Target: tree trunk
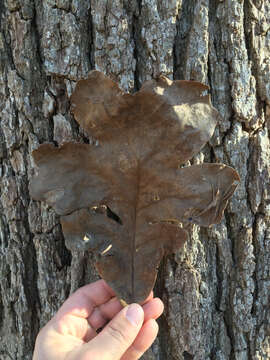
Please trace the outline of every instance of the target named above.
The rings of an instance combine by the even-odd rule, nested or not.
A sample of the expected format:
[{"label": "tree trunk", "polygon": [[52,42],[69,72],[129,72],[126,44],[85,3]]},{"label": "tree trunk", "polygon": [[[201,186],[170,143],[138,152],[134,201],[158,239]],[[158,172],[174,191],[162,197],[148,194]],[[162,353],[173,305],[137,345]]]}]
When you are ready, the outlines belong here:
[{"label": "tree trunk", "polygon": [[155,292],[165,303],[165,312],[160,321],[159,337],[142,359],[177,360],[270,359],[270,193],[269,180],[270,158],[269,132],[270,127],[270,0],[13,0],[0,0],[0,108],[1,112],[0,139],[0,358],[4,360],[31,359],[35,338],[38,331],[53,315],[68,295],[80,286],[97,279],[90,253],[70,253],[65,247],[58,216],[45,204],[31,200],[28,191],[28,183],[34,167],[31,151],[45,141],[61,143],[67,140],[88,141],[87,136],[70,114],[69,98],[76,81],[95,68],[104,72],[119,82],[123,90],[136,91],[145,80],[163,74],[170,78],[197,80],[209,84],[214,106],[220,111],[222,118],[211,141],[192,162],[223,162],[235,168],[240,174],[241,182],[228,207],[221,223],[209,229],[194,227],[189,241],[182,250],[162,261]]}]

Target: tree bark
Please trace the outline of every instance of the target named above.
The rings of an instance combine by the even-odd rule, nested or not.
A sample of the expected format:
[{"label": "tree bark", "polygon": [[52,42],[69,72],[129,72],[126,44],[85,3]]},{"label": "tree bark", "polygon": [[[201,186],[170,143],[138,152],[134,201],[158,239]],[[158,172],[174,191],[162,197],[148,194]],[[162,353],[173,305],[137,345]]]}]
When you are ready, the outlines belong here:
[{"label": "tree bark", "polygon": [[205,229],[194,226],[190,239],[182,250],[162,261],[155,292],[165,303],[165,312],[160,321],[159,337],[142,359],[177,360],[221,360],[270,359],[270,189],[269,185],[270,155],[270,6],[268,0],[15,0],[1,0],[0,5],[0,175],[0,358],[4,360],[31,359],[35,338],[38,331],[53,315],[68,295],[80,286],[97,279],[90,253],[70,253],[65,247],[58,216],[46,204],[33,201],[28,194],[28,182],[33,172],[32,150],[42,142],[91,141],[70,114],[69,97],[77,81],[94,68],[102,71],[120,83],[122,89],[134,92],[146,80],[162,74],[173,79],[189,79],[209,84],[213,104],[220,111],[222,118],[211,141],[192,162],[223,162],[235,168],[240,173],[241,183],[229,204],[221,224]]}]

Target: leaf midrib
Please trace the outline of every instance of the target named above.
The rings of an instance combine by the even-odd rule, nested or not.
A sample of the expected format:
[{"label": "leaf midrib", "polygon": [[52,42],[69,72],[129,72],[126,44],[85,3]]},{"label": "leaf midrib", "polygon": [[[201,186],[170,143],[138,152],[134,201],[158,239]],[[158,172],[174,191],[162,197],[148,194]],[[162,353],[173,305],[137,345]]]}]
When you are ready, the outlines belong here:
[{"label": "leaf midrib", "polygon": [[137,217],[137,211],[138,203],[140,188],[140,164],[138,159],[137,162],[137,175],[136,190],[134,198],[134,205],[135,203],[134,212],[134,224],[133,233],[132,252],[132,262],[131,260],[132,266],[131,270],[132,272],[132,299],[134,299],[135,289],[134,290],[135,284],[135,264],[136,244],[136,237]]}]

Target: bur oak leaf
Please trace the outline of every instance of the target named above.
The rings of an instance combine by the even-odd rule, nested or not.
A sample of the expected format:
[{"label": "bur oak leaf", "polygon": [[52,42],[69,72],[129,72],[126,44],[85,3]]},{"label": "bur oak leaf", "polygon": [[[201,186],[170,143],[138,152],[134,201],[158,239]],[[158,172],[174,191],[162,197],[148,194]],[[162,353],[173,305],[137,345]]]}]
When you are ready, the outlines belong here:
[{"label": "bur oak leaf", "polygon": [[114,290],[119,298],[128,303],[141,302],[147,297],[154,285],[159,264],[163,256],[180,248],[188,238],[187,228],[190,223],[207,226],[220,222],[223,212],[239,181],[239,176],[235,170],[223,164],[207,163],[185,167],[179,167],[197,154],[212,135],[219,117],[217,110],[211,105],[208,87],[198,82],[190,81],[172,81],[163,76],[145,83],[137,93],[133,94],[124,93],[117,84],[100,72],[92,71],[87,79],[79,81],[71,98],[72,110],[76,120],[88,133],[99,141],[98,146],[69,142],[57,147],[52,144],[43,144],[32,154],[37,167],[37,173],[30,183],[30,193],[34,199],[43,201],[52,206],[60,216],[67,247],[71,249],[92,250],[96,255],[96,267],[100,275]]}]

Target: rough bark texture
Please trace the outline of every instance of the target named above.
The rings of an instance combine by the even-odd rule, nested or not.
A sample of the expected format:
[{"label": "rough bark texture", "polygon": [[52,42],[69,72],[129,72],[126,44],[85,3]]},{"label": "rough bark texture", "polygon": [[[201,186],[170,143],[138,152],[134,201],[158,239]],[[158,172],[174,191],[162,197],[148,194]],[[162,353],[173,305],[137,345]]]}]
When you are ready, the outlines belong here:
[{"label": "rough bark texture", "polygon": [[223,162],[235,168],[241,176],[241,184],[231,201],[221,224],[210,229],[193,228],[193,236],[182,251],[166,259],[160,269],[156,292],[165,302],[165,313],[160,322],[159,337],[143,359],[176,360],[270,359],[270,189],[269,185],[270,155],[270,59],[270,5],[268,0],[33,0],[1,0],[0,5],[0,166],[0,360],[31,359],[33,346],[38,329],[45,324],[68,295],[78,287],[97,278],[89,253],[69,253],[65,247],[58,216],[44,204],[32,201],[28,194],[28,181],[34,168],[30,152],[45,140],[60,143],[72,139],[83,142],[91,142],[69,113],[69,96],[76,81],[94,68],[103,71],[119,82],[124,90],[138,89],[143,81],[161,73],[171,78],[199,80],[210,85],[213,102],[223,117],[210,144],[193,162],[214,161]]}]

